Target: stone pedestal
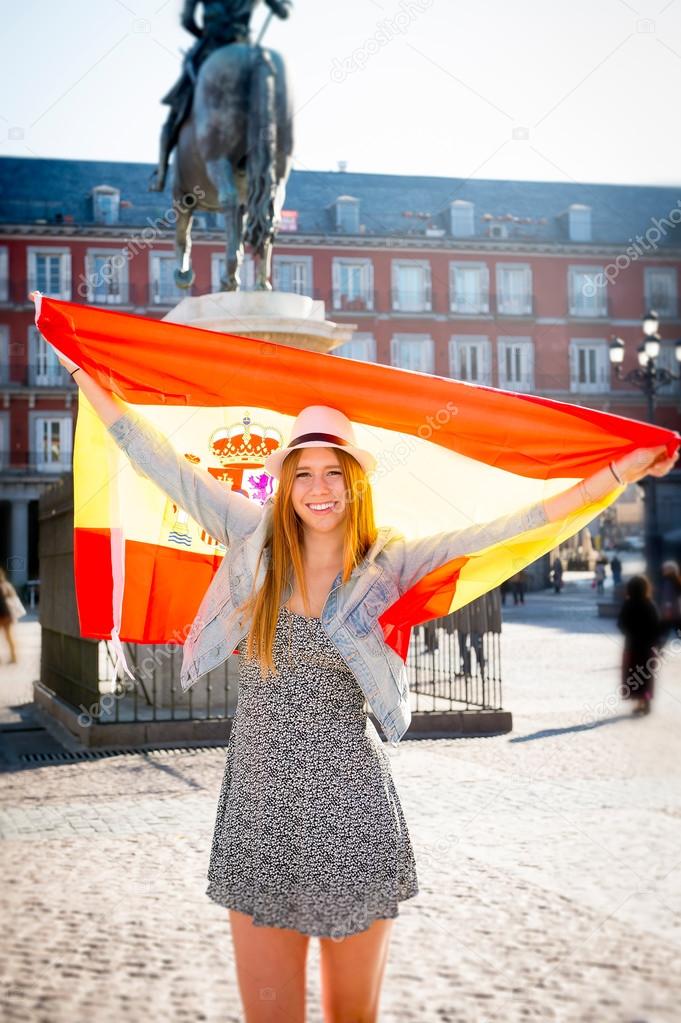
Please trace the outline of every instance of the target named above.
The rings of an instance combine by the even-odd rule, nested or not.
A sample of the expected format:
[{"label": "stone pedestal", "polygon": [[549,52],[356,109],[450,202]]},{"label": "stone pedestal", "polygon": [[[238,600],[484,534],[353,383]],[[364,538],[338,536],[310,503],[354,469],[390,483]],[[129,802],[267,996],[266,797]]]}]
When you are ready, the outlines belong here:
[{"label": "stone pedestal", "polygon": [[290,292],[266,291],[222,292],[185,298],[162,318],[166,321],[273,342],[325,353],[351,339],[357,324],[338,324],[326,319],[324,302]]}]

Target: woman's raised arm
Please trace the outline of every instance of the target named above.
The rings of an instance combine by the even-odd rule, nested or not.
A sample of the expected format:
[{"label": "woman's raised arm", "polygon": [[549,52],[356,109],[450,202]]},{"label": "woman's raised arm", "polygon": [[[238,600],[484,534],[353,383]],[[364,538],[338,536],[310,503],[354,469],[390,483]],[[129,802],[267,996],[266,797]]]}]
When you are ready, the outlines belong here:
[{"label": "woman's raised arm", "polygon": [[586,504],[599,500],[619,486],[637,481],[647,474],[662,476],[669,472],[679,457],[678,450],[672,457],[664,457],[665,445],[658,447],[636,449],[614,462],[614,470],[607,466],[563,492],[541,500],[514,513],[455,531],[447,531],[414,540],[404,539],[397,549],[401,552],[396,567],[401,592],[408,590],[421,578],[442,565],[460,556],[474,553],[549,522],[559,521]]},{"label": "woman's raised arm", "polygon": [[242,494],[232,492],[205,470],[191,465],[186,458],[179,454],[159,430],[136,410],[106,389],[68,358],[58,353],[60,361],[69,371],[119,447],[127,454],[138,474],[150,479],[184,511],[207,531],[210,536],[228,546],[234,537],[244,537],[256,528],[262,516],[262,507]]}]

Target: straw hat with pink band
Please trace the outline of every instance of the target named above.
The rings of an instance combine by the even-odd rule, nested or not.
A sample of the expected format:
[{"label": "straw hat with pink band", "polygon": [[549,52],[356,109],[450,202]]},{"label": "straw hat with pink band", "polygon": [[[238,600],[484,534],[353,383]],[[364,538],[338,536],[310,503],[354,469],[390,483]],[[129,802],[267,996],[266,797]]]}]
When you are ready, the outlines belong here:
[{"label": "straw hat with pink band", "polygon": [[272,452],[264,461],[264,468],[267,473],[276,478],[280,476],[282,464],[286,456],[298,448],[315,447],[332,447],[341,448],[354,457],[367,473],[376,468],[376,459],[371,453],[358,447],[352,424],[346,415],[336,408],[320,405],[310,405],[301,411],[292,426],[290,439],[287,445]]}]

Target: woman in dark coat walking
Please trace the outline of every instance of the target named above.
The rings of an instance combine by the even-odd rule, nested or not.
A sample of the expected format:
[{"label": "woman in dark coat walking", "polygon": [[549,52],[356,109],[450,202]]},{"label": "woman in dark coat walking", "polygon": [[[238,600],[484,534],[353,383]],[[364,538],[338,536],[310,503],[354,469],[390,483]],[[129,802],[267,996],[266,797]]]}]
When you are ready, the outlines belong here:
[{"label": "woman in dark coat walking", "polygon": [[660,643],[664,630],[658,611],[651,597],[652,591],[650,582],[645,575],[633,575],[626,584],[626,596],[616,623],[625,638],[622,660],[620,696],[624,699],[633,699],[637,701],[632,713],[649,713],[654,692],[655,679],[660,657]]}]

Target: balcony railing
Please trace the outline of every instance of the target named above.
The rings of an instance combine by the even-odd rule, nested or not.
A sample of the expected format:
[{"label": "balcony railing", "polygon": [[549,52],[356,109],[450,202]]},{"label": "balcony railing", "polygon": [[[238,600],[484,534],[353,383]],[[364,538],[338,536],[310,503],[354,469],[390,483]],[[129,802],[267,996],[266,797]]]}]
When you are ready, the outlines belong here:
[{"label": "balcony railing", "polygon": [[0,449],[0,471],[5,475],[20,475],[32,472],[37,472],[49,475],[62,475],[72,472],[72,450],[64,450],[58,461],[54,456],[48,460],[43,452],[32,450]]},{"label": "balcony railing", "polygon": [[393,288],[391,294],[391,298],[392,310],[402,312],[432,312],[432,297],[429,289],[415,291]]},{"label": "balcony railing", "polygon": [[27,369],[26,382],[28,386],[35,387],[77,389],[77,385],[66,369],[60,364],[56,366],[52,365],[45,366],[43,363],[29,362]]},{"label": "balcony railing", "polygon": [[337,311],[348,312],[372,312],[376,310],[375,293],[371,290],[367,289],[361,295],[351,296],[342,292],[334,294],[333,299],[333,309]]},{"label": "balcony railing", "polygon": [[495,299],[497,316],[534,316],[535,298],[533,294],[527,292],[527,294],[515,296],[505,296],[497,295]]}]

